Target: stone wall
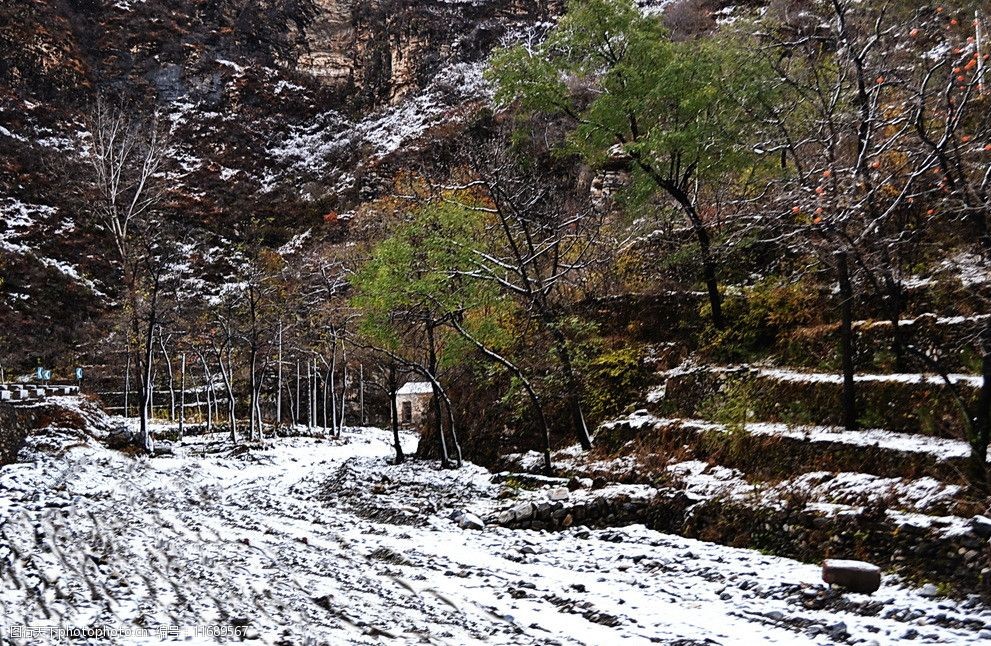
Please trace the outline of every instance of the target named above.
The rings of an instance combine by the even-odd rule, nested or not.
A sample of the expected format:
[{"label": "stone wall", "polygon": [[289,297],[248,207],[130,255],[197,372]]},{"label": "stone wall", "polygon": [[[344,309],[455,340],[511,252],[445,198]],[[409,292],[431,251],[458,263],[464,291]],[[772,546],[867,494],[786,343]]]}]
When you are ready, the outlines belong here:
[{"label": "stone wall", "polygon": [[808,507],[800,500],[783,508],[755,505],[718,498],[701,500],[676,489],[659,489],[654,499],[639,499],[624,495],[604,495],[580,502],[558,501],[520,502],[488,517],[487,523],[517,529],[560,530],[575,526],[604,527],[640,524],[659,531],[737,547],[756,549],[816,564],[827,558],[850,558],[867,561],[916,581],[933,581],[944,585],[945,593],[963,595],[977,593],[991,599],[991,545],[986,527],[979,530],[973,527],[951,531],[937,522],[928,527],[911,524],[898,515],[879,508],[865,508],[859,513],[833,515]]},{"label": "stone wall", "polygon": [[[670,376],[666,381],[665,401],[676,416],[698,417],[707,401],[724,391],[725,386],[734,381],[749,381],[752,385],[748,403],[755,420],[799,424],[838,425],[842,423],[841,382],[823,380],[779,377],[744,368],[732,371],[701,369]],[[858,414],[862,425],[869,428],[883,427],[891,431],[924,434],[958,439],[965,438],[965,423],[958,406],[947,387],[939,381],[911,382],[886,379],[863,380],[857,379]],[[959,383],[958,388],[969,407],[976,399],[978,388],[968,383]]]}]

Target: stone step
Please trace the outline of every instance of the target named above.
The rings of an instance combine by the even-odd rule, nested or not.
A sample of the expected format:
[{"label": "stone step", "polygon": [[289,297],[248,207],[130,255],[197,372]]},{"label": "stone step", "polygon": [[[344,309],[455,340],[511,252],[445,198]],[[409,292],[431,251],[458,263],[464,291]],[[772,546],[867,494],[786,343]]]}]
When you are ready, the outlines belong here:
[{"label": "stone step", "polygon": [[27,402],[41,400],[54,396],[79,396],[79,386],[67,385],[53,385],[21,384],[0,384],[0,401],[19,402]]},{"label": "stone step", "polygon": [[[975,368],[978,355],[974,345],[981,329],[991,315],[957,316],[941,316],[934,313],[925,313],[899,322],[900,332],[905,343],[924,348],[934,347],[943,349],[939,362],[948,371],[964,372]],[[785,363],[804,368],[840,370],[839,322],[802,327],[783,333],[773,351]],[[886,371],[894,368],[893,339],[893,326],[889,320],[860,320],[853,323],[856,353],[855,365],[865,371]],[[931,370],[931,365],[910,351],[904,353],[907,369],[923,371]]]},{"label": "stone step", "polygon": [[[751,365],[678,368],[661,375],[664,387],[652,394],[650,405],[655,412],[672,417],[721,419],[745,410],[749,421],[783,422],[799,425],[836,425],[842,422],[841,398],[843,379],[839,373],[806,372],[785,368],[752,367]],[[906,373],[902,374],[856,374],[858,412],[862,426],[883,428],[891,431],[957,439],[964,438],[966,425],[952,392],[941,377],[935,374]],[[981,376],[953,373],[949,378],[968,406],[974,405],[979,392]]]},{"label": "stone step", "polygon": [[[607,450],[623,452],[626,446],[640,446],[654,456],[676,456],[682,460],[696,459],[715,462],[741,471],[756,479],[775,480],[818,471],[858,472],[883,477],[915,478],[929,476],[950,484],[966,484],[966,464],[970,454],[970,446],[966,441],[873,429],[847,431],[839,427],[790,425],[782,423],[750,423],[739,429],[729,429],[724,425],[704,420],[665,418],[639,412],[601,425],[595,435],[596,444]],[[637,467],[630,482],[657,476]]]}]

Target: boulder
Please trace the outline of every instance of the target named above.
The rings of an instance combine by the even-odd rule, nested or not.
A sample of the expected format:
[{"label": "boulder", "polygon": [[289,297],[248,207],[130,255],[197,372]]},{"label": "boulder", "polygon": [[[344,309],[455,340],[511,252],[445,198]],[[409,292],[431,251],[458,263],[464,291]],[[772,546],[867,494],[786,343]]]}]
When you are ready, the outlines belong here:
[{"label": "boulder", "polygon": [[132,446],[137,446],[139,443],[136,433],[126,426],[119,426],[110,430],[105,441],[108,447],[114,449],[123,449]]},{"label": "boulder", "polygon": [[980,515],[975,515],[971,521],[971,527],[973,532],[981,538],[991,538],[991,518]]},{"label": "boulder", "polygon": [[535,508],[533,504],[528,502],[524,502],[512,508],[510,511],[515,521],[524,521],[529,520],[534,516]]},{"label": "boulder", "polygon": [[515,519],[515,517],[511,509],[506,511],[500,512],[496,518],[496,522],[500,525],[506,526],[511,524]]},{"label": "boulder", "polygon": [[552,501],[567,501],[570,497],[570,493],[567,487],[558,487],[551,489],[548,493],[548,499]]},{"label": "boulder", "polygon": [[458,526],[464,529],[481,530],[485,528],[485,523],[475,514],[469,512],[465,512],[457,519]]},{"label": "boulder", "polygon": [[879,567],[864,561],[828,559],[822,565],[822,578],[825,583],[840,586],[852,592],[870,594],[879,589],[881,581],[881,571]]}]

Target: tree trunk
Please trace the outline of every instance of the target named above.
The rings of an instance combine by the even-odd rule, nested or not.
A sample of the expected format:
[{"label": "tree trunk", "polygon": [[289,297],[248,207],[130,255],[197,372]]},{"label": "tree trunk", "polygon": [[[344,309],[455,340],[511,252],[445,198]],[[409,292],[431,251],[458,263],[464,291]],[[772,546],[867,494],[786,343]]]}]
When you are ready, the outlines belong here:
[{"label": "tree trunk", "polygon": [[426,326],[428,345],[428,369],[430,373],[432,384],[432,405],[434,413],[434,429],[437,436],[438,446],[442,468],[450,468],[450,463],[443,428],[443,413],[439,390],[437,386],[437,361],[434,334],[434,326],[429,322]]},{"label": "tree trunk", "polygon": [[313,427],[313,406],[314,408],[313,397],[312,370],[312,362],[307,358],[307,374],[306,378],[307,394],[307,403],[308,407],[307,412],[307,429],[311,431]]},{"label": "tree trunk", "polygon": [[394,443],[394,448],[396,452],[396,464],[402,464],[405,460],[405,456],[402,448],[399,431],[399,423],[397,401],[396,393],[398,389],[398,381],[396,368],[394,363],[390,363],[388,380],[390,403],[391,421]]},{"label": "tree trunk", "polygon": [[571,415],[573,428],[576,438],[584,450],[591,450],[592,442],[583,414],[580,397],[581,389],[574,370],[570,353],[567,347],[567,341],[554,320],[547,320],[546,325],[553,338],[555,353],[560,361],[567,391],[566,397],[569,411]]},{"label": "tree trunk", "polygon": [[163,334],[159,329],[159,342],[166,365],[167,371],[168,385],[170,397],[169,421],[175,421],[176,397],[174,386],[174,372],[170,357],[168,353]]},{"label": "tree trunk", "polygon": [[154,409],[155,405],[154,400],[155,393],[154,389],[157,375],[153,367],[150,378],[150,386],[148,392],[148,399],[146,405],[147,413],[150,419],[154,419]]},{"label": "tree trunk", "polygon": [[250,414],[249,435],[249,440],[255,440],[258,429],[256,416],[258,391],[257,362],[258,349],[253,339],[249,348],[249,410]]},{"label": "tree trunk", "polygon": [[281,426],[282,420],[282,400],[283,378],[283,324],[280,319],[278,331],[278,343],[277,356],[278,360],[277,377],[276,402],[276,426]]},{"label": "tree trunk", "polygon": [[302,402],[300,398],[301,392],[301,372],[299,359],[298,356],[296,360],[295,387],[295,395],[291,411],[294,426],[298,425],[301,417],[300,413],[300,409]]},{"label": "tree trunk", "polygon": [[144,364],[142,368],[141,399],[141,414],[139,424],[139,435],[144,449],[149,452],[153,452],[154,446],[148,425],[149,411],[151,403],[151,394],[153,386],[152,378],[154,346],[154,332],[156,325],[153,313],[149,318],[149,322],[145,338],[144,357]]},{"label": "tree trunk", "polygon": [[332,362],[323,381],[322,402],[323,406],[322,417],[322,424],[324,432],[326,433],[328,420],[328,392],[329,394],[329,402],[331,407],[330,414],[330,420],[332,427],[331,431],[334,436],[337,436],[336,427],[336,403],[333,391],[334,387],[334,371],[333,363]]},{"label": "tree trunk", "polygon": [[842,402],[842,418],[844,427],[848,430],[855,430],[858,425],[857,421],[856,400],[854,373],[854,340],[852,327],[853,317],[853,293],[849,273],[848,260],[846,252],[840,251],[835,254],[837,272],[841,302],[841,322],[840,333],[843,379]]},{"label": "tree trunk", "polygon": [[312,364],[312,373],[313,377],[311,386],[312,390],[311,404],[312,406],[311,416],[313,421],[313,426],[317,426],[319,422],[318,415],[318,389],[319,371],[316,357],[314,357]]},{"label": "tree trunk", "polygon": [[[213,419],[213,406],[215,406],[216,400],[215,396],[211,397],[213,394],[213,382],[212,375],[210,371],[204,354],[198,350],[203,368],[206,404],[206,430],[207,434],[212,433]],[[213,404],[211,402],[212,398]]]},{"label": "tree trunk", "polygon": [[888,271],[884,277],[887,293],[887,304],[888,316],[892,326],[892,351],[894,355],[894,371],[898,373],[908,372],[905,352],[906,346],[903,329],[900,324],[902,309],[902,297],[900,285]]},{"label": "tree trunk", "polygon": [[504,357],[486,346],[467,331],[456,319],[452,318],[451,323],[460,334],[490,359],[502,365],[519,380],[527,393],[532,405],[541,429],[543,437],[544,468],[546,475],[553,475],[553,468],[551,458],[551,450],[550,429],[542,408],[542,403],[531,383],[525,376],[520,368]]},{"label": "tree trunk", "polygon": [[131,352],[129,348],[126,352],[126,362],[124,384],[124,399],[123,403],[124,411],[124,418],[129,417],[129,403],[131,366]]},{"label": "tree trunk", "polygon": [[236,403],[233,387],[232,360],[231,347],[227,347],[227,365],[224,364],[223,352],[217,352],[218,365],[225,387],[228,399],[227,403],[228,419],[230,425],[231,439],[233,444],[237,444]]},{"label": "tree trunk", "polygon": [[444,401],[444,407],[447,412],[448,426],[455,455],[456,467],[460,469],[463,464],[463,455],[456,428],[452,405],[451,401],[446,395],[443,389],[439,389]]},{"label": "tree trunk", "polygon": [[342,347],[342,369],[341,388],[339,412],[339,419],[337,425],[338,437],[346,424],[346,395],[348,384],[348,372],[346,354],[346,347]]},{"label": "tree trunk", "polygon": [[364,399],[364,387],[363,364],[359,363],[359,404],[360,424],[363,428],[367,424],[366,419]]},{"label": "tree trunk", "polygon": [[[337,360],[337,344],[335,339],[333,348],[332,357],[328,373],[328,377],[330,388],[330,397],[332,432],[335,438],[339,435],[338,430],[338,418],[336,394],[336,376],[335,376]],[[325,427],[326,425],[326,416],[327,394],[325,387],[324,399],[325,411]]]},{"label": "tree trunk", "polygon": [[183,439],[185,427],[186,399],[186,390],[185,386],[186,374],[186,352],[181,353],[180,372],[180,403],[178,437],[180,442]]},{"label": "tree trunk", "polygon": [[716,265],[711,252],[711,242],[707,231],[703,225],[693,226],[700,249],[700,256],[703,268],[703,278],[706,286],[711,312],[712,325],[717,329],[724,329],[725,323],[721,308],[721,298],[718,287]]},{"label": "tree trunk", "polygon": [[256,405],[256,413],[258,420],[258,436],[259,440],[264,439],[264,422],[263,418],[261,390],[264,388],[264,367],[262,373],[259,377],[259,389],[255,399]]},{"label": "tree trunk", "polygon": [[985,496],[989,493],[989,488],[987,467],[988,447],[991,440],[991,318],[986,323],[981,333],[982,371],[982,378],[981,385],[974,422],[973,437],[971,443],[970,468],[972,484],[978,493]]}]

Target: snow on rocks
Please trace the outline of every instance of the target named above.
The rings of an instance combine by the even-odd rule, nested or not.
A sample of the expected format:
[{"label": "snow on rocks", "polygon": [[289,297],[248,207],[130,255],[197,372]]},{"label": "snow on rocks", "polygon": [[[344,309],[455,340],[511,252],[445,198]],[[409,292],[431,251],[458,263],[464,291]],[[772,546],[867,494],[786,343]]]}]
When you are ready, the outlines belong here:
[{"label": "snow on rocks", "polygon": [[[502,644],[793,643],[828,644],[838,639],[896,641],[911,630],[930,643],[969,644],[991,625],[991,611],[974,600],[928,598],[890,576],[875,596],[836,595],[820,584],[818,566],[650,531],[641,525],[604,529],[573,528],[552,533],[491,527],[469,532],[450,520],[452,509],[480,519],[498,508],[499,486],[484,469],[438,470],[432,462],[391,463],[391,434],[375,429],[346,429],[340,439],[297,437],[275,439],[234,451],[218,437],[191,438],[186,450],[164,458],[132,457],[91,444],[36,455],[35,461],[0,468],[0,508],[4,513],[0,602],[7,623],[78,627],[121,626],[238,627],[242,641],[258,644],[293,643],[368,644],[386,641]],[[142,639],[106,638],[99,643],[156,643],[170,638],[153,630]],[[546,504],[550,487],[524,493]],[[597,493],[582,487],[570,493],[572,500]],[[405,435],[404,444],[411,451],[415,439]]]}]

